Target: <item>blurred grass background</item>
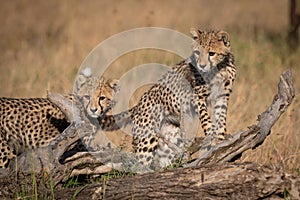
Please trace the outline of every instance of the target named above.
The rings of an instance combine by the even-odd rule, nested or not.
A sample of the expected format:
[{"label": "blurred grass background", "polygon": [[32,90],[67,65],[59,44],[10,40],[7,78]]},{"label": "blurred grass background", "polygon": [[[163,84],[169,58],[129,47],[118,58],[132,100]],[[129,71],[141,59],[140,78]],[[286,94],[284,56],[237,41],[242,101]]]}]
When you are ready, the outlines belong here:
[{"label": "blurred grass background", "polygon": [[[292,69],[297,96],[300,91],[300,83],[298,79],[300,73],[300,51],[289,51],[286,41],[288,26],[288,0],[242,0],[238,1],[234,0],[189,0],[184,2],[179,0],[113,0],[88,0],[84,1],[74,0],[53,0],[49,1],[20,0],[16,1],[0,1],[0,21],[1,25],[0,34],[0,96],[17,97],[45,97],[47,90],[64,93],[72,91],[73,81],[83,60],[94,47],[107,38],[119,32],[134,28],[152,26],[170,28],[189,35],[190,27],[205,29],[222,29],[230,33],[231,37],[232,50],[235,54],[238,72],[230,102],[228,117],[228,131],[233,133],[255,123],[258,114],[264,111],[271,102],[276,92],[280,74],[287,69]],[[281,164],[289,171],[300,170],[300,120],[298,95],[295,100],[273,128],[272,133],[260,147],[243,155],[241,160],[258,162],[264,164]],[[108,76],[117,77],[132,66],[152,62],[164,63],[170,65],[178,62],[179,58],[166,52],[148,50],[150,51],[134,52],[124,56],[112,64],[111,69],[107,72]]]}]

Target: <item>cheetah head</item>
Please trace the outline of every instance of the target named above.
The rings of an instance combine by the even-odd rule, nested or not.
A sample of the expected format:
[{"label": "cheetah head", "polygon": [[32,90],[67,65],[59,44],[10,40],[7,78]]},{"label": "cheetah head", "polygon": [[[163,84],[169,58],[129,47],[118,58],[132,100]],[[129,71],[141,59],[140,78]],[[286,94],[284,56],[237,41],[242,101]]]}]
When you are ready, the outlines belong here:
[{"label": "cheetah head", "polygon": [[191,58],[193,65],[201,72],[208,72],[217,67],[226,57],[230,52],[230,38],[228,33],[224,31],[220,31],[210,30],[206,31],[191,29],[191,33],[194,41],[193,46],[193,54]]},{"label": "cheetah head", "polygon": [[77,78],[75,84],[75,91],[74,91],[81,100],[86,111],[89,116],[93,118],[97,118],[102,116],[108,112],[115,104],[114,96],[119,92],[120,88],[119,80],[113,79],[108,79],[104,77],[94,77],[90,74],[87,74],[83,71]]},{"label": "cheetah head", "polygon": [[119,81],[115,79],[106,79],[102,77],[101,78],[98,82],[97,86],[91,90],[90,89],[91,93],[89,97],[89,101],[85,106],[86,112],[87,110],[88,115],[94,118],[100,117],[105,114],[114,106],[116,102],[115,102],[114,98],[115,94],[119,92],[120,87],[119,86]]}]

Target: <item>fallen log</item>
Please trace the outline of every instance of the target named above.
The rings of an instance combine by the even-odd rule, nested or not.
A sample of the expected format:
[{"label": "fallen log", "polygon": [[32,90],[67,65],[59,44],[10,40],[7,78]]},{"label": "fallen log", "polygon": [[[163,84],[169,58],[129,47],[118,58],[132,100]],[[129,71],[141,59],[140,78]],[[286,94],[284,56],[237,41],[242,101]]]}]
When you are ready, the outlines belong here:
[{"label": "fallen log", "polygon": [[263,199],[280,199],[285,197],[289,197],[293,199],[298,199],[300,190],[300,178],[291,177],[283,172],[282,168],[263,166],[253,163],[233,163],[207,165],[184,168],[144,174],[105,181],[87,186],[80,190],[72,189],[66,189],[55,191],[55,199],[66,199],[72,197],[76,194],[76,199],[85,199],[89,197],[93,199],[185,199]]},{"label": "fallen log", "polygon": [[[84,187],[77,195],[77,199],[90,197],[112,199],[123,198],[121,199],[133,198],[137,199],[142,198],[193,198],[222,199],[226,198],[237,199],[243,199],[249,197],[250,199],[265,198],[277,198],[288,196],[293,199],[299,198],[299,178],[291,176],[283,172],[281,168],[274,168],[266,166],[262,166],[252,163],[227,163],[233,161],[245,151],[251,149],[256,148],[263,143],[263,142],[270,133],[272,127],[281,115],[291,103],[295,95],[292,79],[291,71],[286,71],[281,75],[278,87],[278,94],[276,94],[270,106],[263,113],[259,115],[257,124],[250,126],[248,130],[238,132],[226,140],[213,146],[209,146],[212,142],[212,138],[208,137],[204,138],[196,147],[197,153],[196,159],[179,169],[144,174],[95,184]],[[54,185],[58,187],[71,176],[81,175],[102,174],[114,169],[122,171],[122,165],[125,157],[131,159],[130,155],[123,152],[118,152],[114,151],[115,159],[109,163],[107,160],[111,159],[112,149],[108,149],[96,152],[81,152],[65,159],[64,162],[59,162],[67,149],[72,146],[80,138],[77,133],[79,131],[88,135],[91,133],[91,121],[85,117],[84,112],[80,109],[80,105],[75,106],[76,115],[74,115],[74,105],[70,110],[65,99],[59,95],[49,95],[49,99],[60,107],[69,118],[71,122],[71,126],[67,128],[60,138],[47,149],[48,153],[43,159],[35,157],[38,161],[37,165],[44,166],[49,166],[53,176]],[[55,198],[60,199],[72,194],[74,195],[75,189],[64,189],[55,192]],[[23,163],[19,160],[19,166],[25,166],[26,159],[23,159]],[[64,146],[63,150],[56,148]]]}]

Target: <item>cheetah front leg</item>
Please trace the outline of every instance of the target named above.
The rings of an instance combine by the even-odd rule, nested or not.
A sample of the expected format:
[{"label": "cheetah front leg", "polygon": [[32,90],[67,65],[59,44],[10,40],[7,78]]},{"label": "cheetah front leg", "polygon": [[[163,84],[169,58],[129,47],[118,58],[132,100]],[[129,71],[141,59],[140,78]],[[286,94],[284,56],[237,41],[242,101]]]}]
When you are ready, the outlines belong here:
[{"label": "cheetah front leg", "polygon": [[202,86],[198,86],[195,90],[196,98],[195,96],[194,101],[197,100],[199,101],[194,102],[196,113],[198,113],[199,120],[202,128],[204,132],[205,136],[208,135],[213,135],[215,131],[215,126],[212,122],[211,118],[209,114],[206,102],[206,98],[208,97],[209,93],[206,87]]},{"label": "cheetah front leg", "polygon": [[214,135],[215,125],[213,124],[207,108],[206,102],[204,100],[200,100],[198,103],[198,108],[199,118],[201,125],[202,128],[205,134],[205,136],[208,135]]},{"label": "cheetah front leg", "polygon": [[216,122],[216,136],[220,139],[225,139],[226,132],[227,132],[226,128],[226,124],[227,112],[229,98],[230,94],[232,91],[233,79],[229,79],[225,81],[224,82],[222,86],[223,90],[222,91],[216,98],[215,104],[214,107],[214,115]]},{"label": "cheetah front leg", "polygon": [[216,103],[214,106],[214,114],[216,122],[216,130],[215,134],[217,138],[221,139],[225,139],[224,135],[226,134],[226,120],[228,103],[229,95],[228,93],[224,93],[226,94],[221,94],[217,99]]}]

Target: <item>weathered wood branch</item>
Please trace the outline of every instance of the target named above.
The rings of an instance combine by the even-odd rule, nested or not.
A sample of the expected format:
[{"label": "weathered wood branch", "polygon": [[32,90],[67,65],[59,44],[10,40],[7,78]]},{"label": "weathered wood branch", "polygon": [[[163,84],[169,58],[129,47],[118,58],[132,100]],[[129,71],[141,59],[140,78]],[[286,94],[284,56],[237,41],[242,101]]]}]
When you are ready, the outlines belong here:
[{"label": "weathered wood branch", "polygon": [[[281,198],[288,195],[292,199],[298,199],[300,194],[300,177],[296,178],[284,173],[282,168],[272,168],[255,164],[226,164],[226,162],[231,161],[238,156],[247,150],[258,147],[270,133],[271,128],[292,101],[295,95],[292,80],[291,72],[288,71],[282,74],[278,87],[278,94],[276,94],[272,103],[265,112],[259,115],[257,124],[251,126],[248,130],[239,132],[229,139],[212,147],[207,151],[207,146],[206,141],[211,142],[211,138],[205,138],[201,146],[199,156],[195,161],[189,164],[183,169],[161,172],[149,173],[133,177],[128,177],[121,179],[113,180],[100,184],[85,188],[77,197],[79,200],[81,197],[91,196],[96,198],[115,199],[126,199],[133,198],[137,199],[164,198],[173,198],[178,199],[187,198],[200,199],[204,198],[213,199],[238,199]],[[68,194],[65,190],[63,194]]]},{"label": "weathered wood branch", "polygon": [[[293,85],[291,72],[287,71],[282,74],[278,87],[278,94],[276,94],[273,101],[266,111],[259,115],[257,124],[250,126],[248,130],[239,132],[235,134],[229,139],[214,146],[210,146],[212,138],[208,137],[201,141],[196,159],[181,169],[169,171],[151,173],[109,181],[104,184],[96,184],[86,187],[78,194],[78,198],[92,196],[96,198],[103,197],[110,199],[120,198],[125,199],[134,197],[135,199],[144,198],[193,198],[222,199],[226,198],[239,199],[243,199],[248,196],[250,199],[263,198],[274,198],[284,194],[284,190],[288,191],[291,198],[299,199],[299,178],[295,178],[283,172],[282,169],[271,168],[254,164],[228,164],[228,161],[232,161],[237,157],[247,150],[258,147],[266,138],[270,133],[271,128],[281,115],[291,103],[295,95]],[[52,148],[47,149],[49,159],[38,159],[42,166],[49,166],[54,175],[55,186],[71,176],[81,174],[99,174],[107,172],[114,166],[114,169],[122,170],[124,152],[117,152],[112,149],[95,152],[82,152],[66,158],[63,163],[58,161],[68,149],[79,139],[78,130],[86,135],[91,134],[93,127],[79,106],[71,109],[65,99],[58,95],[50,96],[51,101],[61,107],[71,121],[71,125],[62,135],[58,140],[52,144]],[[55,195],[57,199],[67,197],[64,195],[70,195],[75,190],[69,189],[58,191]],[[117,155],[113,162],[106,162],[111,159],[112,151]]]},{"label": "weathered wood branch", "polygon": [[[105,182],[91,185],[84,188],[76,195],[76,199],[85,199],[89,197],[93,199],[181,199],[258,199],[264,198],[269,199],[278,199],[288,195],[286,191],[290,192],[289,195],[293,200],[299,198],[300,178],[291,177],[283,172],[281,168],[262,166],[252,163],[228,163],[226,164],[220,164],[208,165],[170,170],[160,172],[148,173],[135,176],[109,180]],[[63,189],[55,192],[55,199],[65,199],[75,195],[76,189]]]},{"label": "weathered wood branch", "polygon": [[[281,115],[291,103],[295,95],[295,91],[294,91],[291,71],[286,71],[281,75],[279,84],[278,85],[278,94],[276,94],[270,106],[263,113],[258,116],[258,124],[250,126],[248,130],[239,132],[233,135],[233,137],[223,142],[211,147],[211,149],[207,151],[205,148],[200,149],[200,154],[196,161],[193,162],[187,165],[190,166],[194,166],[202,164],[215,163],[222,163],[226,162],[231,161],[238,157],[247,150],[255,148],[262,144],[263,142],[269,134],[273,125],[274,125]],[[206,139],[201,145],[206,147],[205,141],[211,141]]]}]

